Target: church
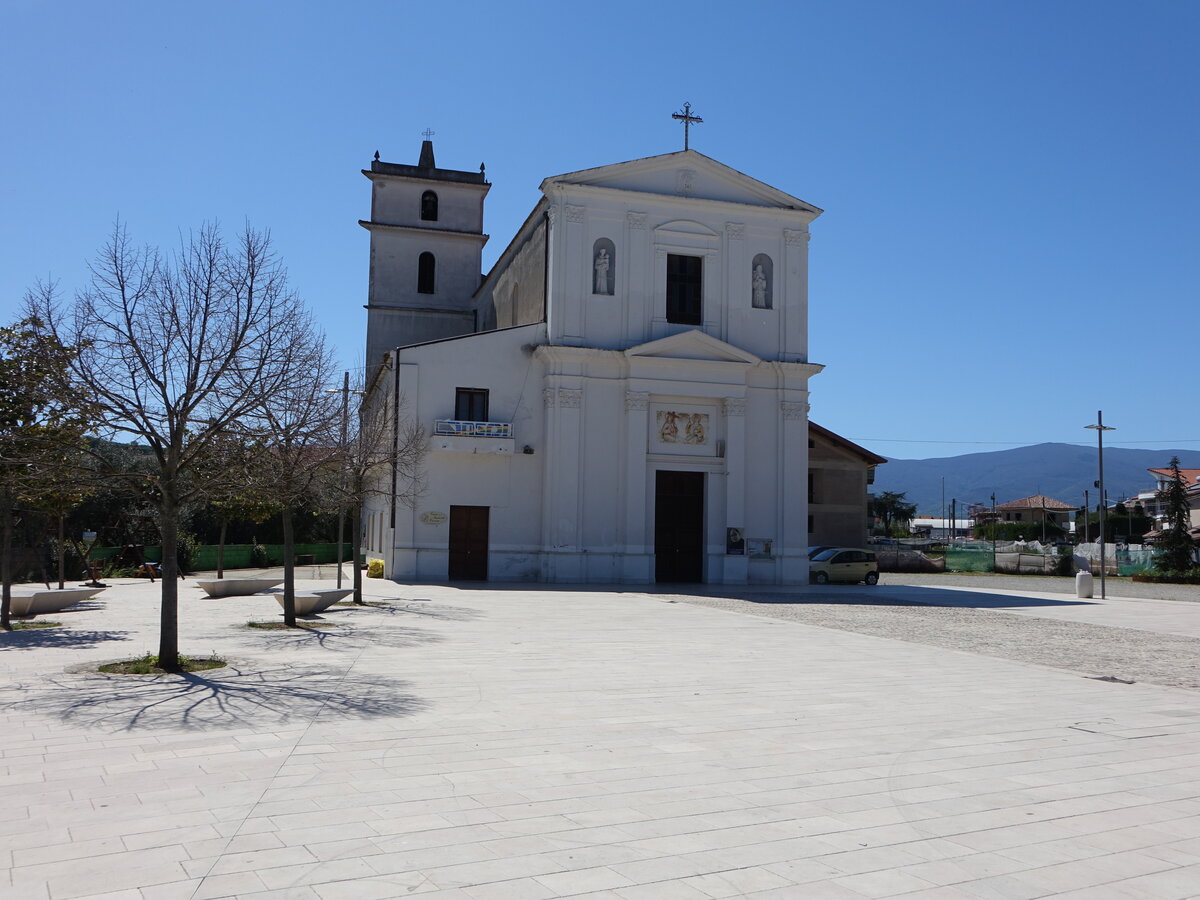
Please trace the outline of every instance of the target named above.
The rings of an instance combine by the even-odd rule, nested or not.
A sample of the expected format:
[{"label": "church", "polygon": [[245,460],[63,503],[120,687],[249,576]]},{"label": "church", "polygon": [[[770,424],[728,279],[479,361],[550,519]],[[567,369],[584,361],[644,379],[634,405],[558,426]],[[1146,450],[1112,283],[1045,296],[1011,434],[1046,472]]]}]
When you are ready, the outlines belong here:
[{"label": "church", "polygon": [[[487,275],[481,275],[484,202],[490,186],[483,172],[438,168],[431,140],[424,141],[416,166],[375,160],[363,173],[371,184],[370,249],[367,343],[370,403],[385,403],[429,434],[421,494],[411,506],[383,494],[367,502],[362,523],[366,555],[384,560],[385,576],[401,582],[472,580],[647,584],[654,582],[787,585],[808,583],[808,548],[816,531],[836,533],[835,543],[861,546],[866,536],[866,483],[881,458],[808,422],[809,380],[823,369],[808,357],[808,254],[810,227],[822,210],[691,149],[547,177],[537,203]],[[819,440],[847,503],[828,505],[829,521],[818,529],[808,504],[814,486],[809,453]]]}]

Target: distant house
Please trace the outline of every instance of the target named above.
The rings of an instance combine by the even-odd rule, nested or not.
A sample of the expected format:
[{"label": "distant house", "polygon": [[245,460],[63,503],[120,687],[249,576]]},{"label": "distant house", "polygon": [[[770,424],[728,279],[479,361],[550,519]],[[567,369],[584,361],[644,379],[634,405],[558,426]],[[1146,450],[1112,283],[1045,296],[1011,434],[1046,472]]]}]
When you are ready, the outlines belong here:
[{"label": "distant house", "polygon": [[1043,522],[1054,524],[1065,531],[1069,529],[1072,514],[1078,511],[1079,507],[1043,495],[1039,494],[998,505],[995,509],[1000,521],[1039,524]]},{"label": "distant house", "polygon": [[808,523],[809,545],[866,547],[869,523],[867,487],[874,482],[874,467],[887,462],[886,458],[873,453],[810,420],[808,424],[809,444],[808,494],[809,498]]},{"label": "distant house", "polygon": [[[1169,468],[1151,468],[1147,470],[1155,479],[1155,489],[1138,493],[1135,501],[1143,506],[1145,513],[1155,521],[1155,529],[1145,536],[1146,541],[1152,543],[1162,534],[1162,529],[1166,522],[1166,502],[1160,499],[1160,494],[1168,488],[1173,478],[1173,471]],[[1195,542],[1200,545],[1200,469],[1193,468],[1189,469],[1181,468],[1179,471],[1184,483],[1190,509],[1191,533]]]},{"label": "distant house", "polygon": [[[1165,519],[1167,504],[1159,499],[1159,495],[1168,488],[1173,477],[1172,468],[1151,468],[1147,470],[1156,481],[1153,489],[1139,493],[1133,501],[1142,504],[1146,514],[1155,520],[1156,527],[1161,526]],[[1193,526],[1200,527],[1200,469],[1188,469],[1180,468],[1180,472],[1186,488],[1191,505],[1191,521]]]}]

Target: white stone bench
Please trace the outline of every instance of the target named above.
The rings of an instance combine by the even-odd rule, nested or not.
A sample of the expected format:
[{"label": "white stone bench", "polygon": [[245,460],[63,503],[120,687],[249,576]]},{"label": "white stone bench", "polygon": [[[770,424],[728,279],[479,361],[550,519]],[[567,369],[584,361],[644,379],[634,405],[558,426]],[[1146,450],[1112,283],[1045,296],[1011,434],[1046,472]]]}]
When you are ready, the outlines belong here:
[{"label": "white stone bench", "polygon": [[[353,593],[353,589],[323,589],[314,591],[296,592],[294,597],[295,616],[310,616],[321,612]],[[273,595],[281,607],[285,606],[284,594],[278,592]]]},{"label": "white stone bench", "polygon": [[233,596],[243,596],[252,595],[275,587],[282,583],[282,579],[227,578],[214,580],[197,581],[198,586],[205,591],[210,598],[221,598]]},{"label": "white stone bench", "polygon": [[11,599],[10,613],[15,616],[31,616],[59,612],[77,603],[90,598],[101,592],[104,588],[66,588],[35,591],[29,594],[14,594]]}]

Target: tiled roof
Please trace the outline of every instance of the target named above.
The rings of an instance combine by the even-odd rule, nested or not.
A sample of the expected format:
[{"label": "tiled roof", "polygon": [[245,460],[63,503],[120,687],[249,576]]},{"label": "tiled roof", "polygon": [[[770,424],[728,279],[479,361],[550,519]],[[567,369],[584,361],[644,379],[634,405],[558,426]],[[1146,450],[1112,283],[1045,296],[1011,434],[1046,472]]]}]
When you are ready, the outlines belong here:
[{"label": "tiled roof", "polygon": [[886,463],[887,458],[874,453],[831,431],[817,424],[810,419],[808,424],[810,435],[820,436],[862,458],[869,464],[874,465]]},{"label": "tiled roof", "polygon": [[[1190,487],[1200,483],[1200,469],[1194,468],[1181,468],[1179,471],[1184,483]],[[1148,470],[1151,474],[1163,477],[1168,479],[1172,477],[1172,470],[1169,468],[1152,468]]]},{"label": "tiled roof", "polygon": [[1039,494],[1001,504],[995,508],[999,510],[1030,509],[1063,510],[1075,510],[1079,507]]}]

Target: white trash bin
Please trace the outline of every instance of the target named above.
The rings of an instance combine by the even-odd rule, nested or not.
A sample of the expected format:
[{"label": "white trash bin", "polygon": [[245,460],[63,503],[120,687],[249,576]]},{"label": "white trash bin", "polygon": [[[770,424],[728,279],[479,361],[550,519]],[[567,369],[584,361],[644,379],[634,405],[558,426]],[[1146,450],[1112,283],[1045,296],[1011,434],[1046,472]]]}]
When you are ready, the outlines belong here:
[{"label": "white trash bin", "polygon": [[1093,575],[1089,572],[1078,572],[1076,575],[1076,594],[1077,598],[1093,598]]}]

